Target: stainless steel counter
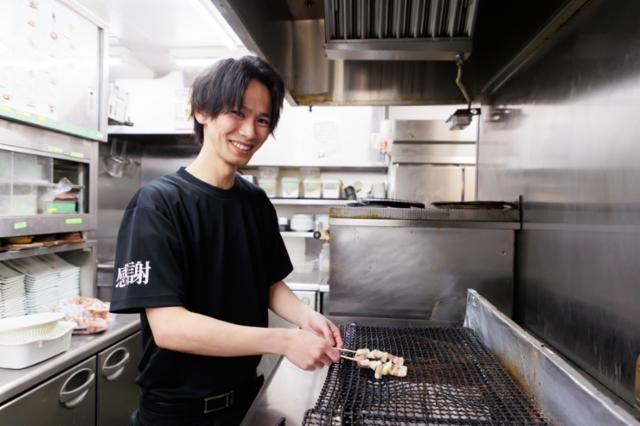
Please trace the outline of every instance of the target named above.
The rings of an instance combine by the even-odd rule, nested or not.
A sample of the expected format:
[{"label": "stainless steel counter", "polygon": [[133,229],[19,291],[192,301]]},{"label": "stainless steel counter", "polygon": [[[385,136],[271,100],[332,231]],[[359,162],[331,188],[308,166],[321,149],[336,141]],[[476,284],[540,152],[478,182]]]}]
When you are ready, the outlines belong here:
[{"label": "stainless steel counter", "polygon": [[276,367],[275,371],[265,383],[241,424],[247,426],[253,425],[268,426],[281,425],[284,418],[285,425],[301,425],[305,411],[314,406],[319,395],[328,372],[328,367],[311,372],[304,371],[282,357]]},{"label": "stainless steel counter", "polygon": [[87,358],[118,341],[136,332],[140,327],[139,315],[121,315],[115,314],[113,320],[109,322],[109,327],[104,333],[82,336],[73,336],[69,350],[52,358],[27,368],[16,370],[0,368],[0,404],[1,404],[44,381]]}]

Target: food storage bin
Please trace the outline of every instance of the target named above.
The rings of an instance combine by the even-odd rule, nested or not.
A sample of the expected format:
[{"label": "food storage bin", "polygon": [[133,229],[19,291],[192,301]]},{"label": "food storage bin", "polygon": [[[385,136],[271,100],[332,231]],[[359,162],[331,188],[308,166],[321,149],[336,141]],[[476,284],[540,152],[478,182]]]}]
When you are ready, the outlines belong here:
[{"label": "food storage bin", "polygon": [[305,178],[303,182],[303,189],[305,198],[321,198],[322,194],[322,184],[319,179],[311,178]]},{"label": "food storage bin", "polygon": [[37,214],[37,187],[33,185],[19,184],[14,183],[13,188],[13,194],[11,200],[11,205],[10,214],[19,215],[33,215]]},{"label": "food storage bin", "polygon": [[259,187],[263,189],[268,197],[272,198],[276,197],[277,191],[276,192],[277,186],[277,181],[275,178],[267,177],[262,177],[262,176],[258,178],[258,183]]},{"label": "food storage bin", "polygon": [[340,180],[336,179],[328,179],[326,180],[322,180],[322,190],[323,198],[339,199],[341,194],[342,185]]},{"label": "food storage bin", "polygon": [[11,177],[12,169],[12,152],[4,150],[0,150],[0,182],[6,182],[10,181]]},{"label": "food storage bin", "polygon": [[13,152],[13,177],[14,183],[18,183],[22,182],[27,183],[48,183],[51,181],[52,165],[52,158],[46,157],[41,157],[36,155],[19,153]]},{"label": "food storage bin", "polygon": [[287,198],[298,198],[300,195],[299,190],[300,182],[299,178],[295,177],[283,177],[281,180],[281,189],[282,197]]}]

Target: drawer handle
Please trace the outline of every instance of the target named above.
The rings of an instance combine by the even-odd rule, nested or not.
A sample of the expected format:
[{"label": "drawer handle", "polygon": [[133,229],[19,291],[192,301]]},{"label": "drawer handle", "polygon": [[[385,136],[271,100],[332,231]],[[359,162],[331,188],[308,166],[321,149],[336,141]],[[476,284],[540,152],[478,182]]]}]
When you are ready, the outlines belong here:
[{"label": "drawer handle", "polygon": [[[61,388],[59,395],[59,401],[64,407],[69,409],[73,408],[81,403],[87,395],[89,393],[90,387],[93,383],[95,379],[95,373],[89,368],[84,368],[77,371],[66,380]],[[83,383],[73,389],[69,390],[66,388],[69,386],[74,386],[76,381],[83,375],[88,376]]]},{"label": "drawer handle", "polygon": [[[125,348],[121,347],[115,350],[110,354],[106,358],[102,366],[101,373],[108,381],[112,381],[116,379],[123,373],[124,369],[130,358],[130,354]],[[116,363],[111,364],[114,360]]]}]

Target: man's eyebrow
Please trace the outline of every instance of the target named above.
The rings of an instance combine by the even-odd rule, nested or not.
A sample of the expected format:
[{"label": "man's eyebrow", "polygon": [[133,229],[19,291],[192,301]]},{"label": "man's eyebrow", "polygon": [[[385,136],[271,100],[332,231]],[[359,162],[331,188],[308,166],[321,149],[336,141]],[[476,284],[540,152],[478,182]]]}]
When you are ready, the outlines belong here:
[{"label": "man's eyebrow", "polygon": [[[261,112],[263,113],[259,113],[258,116],[263,117],[271,118],[271,113],[269,112]],[[252,111],[251,109],[246,106],[243,105],[241,108],[243,110]]]}]

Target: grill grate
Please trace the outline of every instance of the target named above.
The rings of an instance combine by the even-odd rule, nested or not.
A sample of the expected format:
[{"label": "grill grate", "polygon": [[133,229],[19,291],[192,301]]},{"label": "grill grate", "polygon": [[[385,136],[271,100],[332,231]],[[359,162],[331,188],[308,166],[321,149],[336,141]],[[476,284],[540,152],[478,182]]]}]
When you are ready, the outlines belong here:
[{"label": "grill grate", "polygon": [[379,380],[374,379],[372,370],[358,368],[354,362],[343,359],[331,366],[316,405],[305,413],[304,425],[437,425],[545,425],[549,424],[487,349],[480,343],[471,330],[463,328],[391,328],[363,327],[352,324],[341,328],[346,348],[377,348],[404,357],[409,370],[406,378],[386,376]]}]

